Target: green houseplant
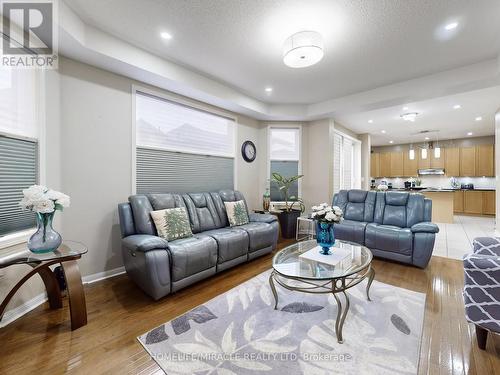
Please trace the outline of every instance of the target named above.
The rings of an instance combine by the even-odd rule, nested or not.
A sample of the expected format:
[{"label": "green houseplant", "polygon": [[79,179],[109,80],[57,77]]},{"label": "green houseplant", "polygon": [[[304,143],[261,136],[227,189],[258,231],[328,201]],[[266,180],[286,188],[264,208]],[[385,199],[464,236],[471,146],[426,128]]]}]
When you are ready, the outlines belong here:
[{"label": "green houseplant", "polygon": [[305,211],[305,207],[301,198],[294,196],[290,196],[290,190],[293,184],[304,176],[302,175],[287,177],[282,176],[280,173],[274,172],[272,174],[272,182],[276,184],[280,191],[285,205],[278,217],[281,227],[282,237],[287,238],[294,238],[296,235],[296,226],[297,218]]}]

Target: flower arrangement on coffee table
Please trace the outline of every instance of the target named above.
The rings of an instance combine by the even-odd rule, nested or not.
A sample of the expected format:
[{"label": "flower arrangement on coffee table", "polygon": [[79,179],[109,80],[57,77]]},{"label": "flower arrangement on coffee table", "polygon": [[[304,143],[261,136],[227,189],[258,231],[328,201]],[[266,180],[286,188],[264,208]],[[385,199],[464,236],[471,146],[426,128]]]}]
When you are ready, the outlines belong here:
[{"label": "flower arrangement on coffee table", "polygon": [[321,253],[325,255],[331,254],[330,249],[335,244],[334,224],[337,224],[343,221],[343,211],[337,206],[331,206],[326,203],[321,204],[312,208],[311,218],[316,221],[316,236],[318,245],[322,248]]}]

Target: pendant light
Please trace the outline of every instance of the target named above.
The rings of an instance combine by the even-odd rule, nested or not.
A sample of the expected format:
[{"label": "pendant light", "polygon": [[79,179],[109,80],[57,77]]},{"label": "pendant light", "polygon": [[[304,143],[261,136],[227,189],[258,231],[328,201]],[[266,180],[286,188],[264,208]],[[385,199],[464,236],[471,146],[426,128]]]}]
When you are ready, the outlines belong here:
[{"label": "pendant light", "polygon": [[409,158],[410,160],[414,160],[415,158],[415,151],[413,147],[413,144],[410,144],[409,151]]},{"label": "pendant light", "polygon": [[434,149],[434,157],[435,159],[439,159],[441,156],[441,149],[439,145],[438,136],[436,132],[436,143]]}]

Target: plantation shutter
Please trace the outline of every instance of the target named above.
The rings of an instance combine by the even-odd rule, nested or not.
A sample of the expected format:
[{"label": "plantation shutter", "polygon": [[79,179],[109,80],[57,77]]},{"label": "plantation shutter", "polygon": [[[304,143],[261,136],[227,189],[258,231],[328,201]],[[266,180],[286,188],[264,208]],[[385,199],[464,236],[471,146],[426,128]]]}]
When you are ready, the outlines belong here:
[{"label": "plantation shutter", "polygon": [[351,189],[353,186],[353,143],[350,139],[344,138],[343,143],[343,182],[342,180],[343,189]]},{"label": "plantation shutter", "polygon": [[334,135],[334,150],[333,163],[333,182],[334,194],[341,190],[342,186],[342,147],[343,143],[342,140],[342,136],[336,133]]},{"label": "plantation shutter", "polygon": [[0,136],[0,237],[15,232],[35,227],[35,214],[31,212],[22,210],[17,203],[23,198],[22,190],[37,183],[37,179],[38,173],[37,168],[38,150],[37,143],[33,141],[18,139],[4,136]]},{"label": "plantation shutter", "polygon": [[137,147],[136,162],[136,188],[138,194],[149,193],[170,193],[175,192],[179,193],[209,191],[215,191],[234,188],[234,159],[229,157],[210,156],[176,152],[165,150]]}]

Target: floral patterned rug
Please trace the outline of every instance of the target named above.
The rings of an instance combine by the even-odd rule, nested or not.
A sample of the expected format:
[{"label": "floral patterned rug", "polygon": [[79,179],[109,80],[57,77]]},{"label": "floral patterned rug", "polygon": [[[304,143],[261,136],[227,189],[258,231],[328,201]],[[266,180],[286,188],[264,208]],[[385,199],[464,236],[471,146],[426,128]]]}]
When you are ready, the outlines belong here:
[{"label": "floral patterned rug", "polygon": [[290,291],[277,286],[279,297],[278,310],[274,310],[274,301],[268,281],[269,270],[196,308],[142,335],[138,339],[151,356],[167,374],[203,374],[236,375],[261,373],[274,374],[413,374],[417,373],[426,295],[374,281],[370,291],[371,302],[366,299],[365,289],[366,281],[348,290],[351,304],[343,329],[344,344],[337,343],[335,332],[336,303],[332,295],[314,295]]}]

